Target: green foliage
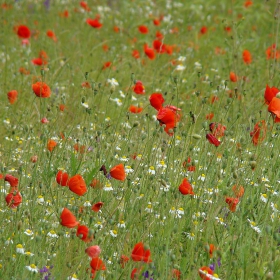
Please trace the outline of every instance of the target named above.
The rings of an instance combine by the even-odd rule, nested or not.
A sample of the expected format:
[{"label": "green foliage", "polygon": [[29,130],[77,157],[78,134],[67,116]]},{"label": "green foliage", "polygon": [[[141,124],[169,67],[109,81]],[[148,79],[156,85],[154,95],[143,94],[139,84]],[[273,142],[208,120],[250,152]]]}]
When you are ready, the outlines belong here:
[{"label": "green foliage", "polygon": [[[96,279],[130,279],[131,270],[141,267],[153,274],[153,279],[177,279],[172,273],[173,268],[181,271],[181,279],[199,279],[198,270],[215,262],[216,277],[222,279],[280,279],[279,241],[279,212],[277,204],[279,197],[279,126],[268,111],[263,98],[266,85],[279,87],[279,60],[267,58],[267,48],[278,43],[279,21],[278,8],[270,1],[254,1],[253,6],[245,7],[243,1],[108,1],[94,1],[87,1],[91,11],[85,11],[79,4],[72,1],[43,1],[50,4],[48,8],[40,1],[6,1],[7,5],[1,7],[0,52],[0,140],[1,172],[4,176],[10,173],[18,179],[22,202],[17,208],[8,208],[5,198],[10,191],[10,185],[1,178],[0,187],[1,192],[0,207],[2,248],[0,254],[0,279],[43,279],[43,273],[29,271],[28,266],[41,268],[49,265],[50,279],[90,279],[90,260],[84,250],[91,245],[99,245],[102,250],[100,257],[106,265],[106,270],[97,272]],[[157,111],[150,105],[149,96],[155,92],[161,92],[165,100],[164,104],[179,107],[180,120],[170,137],[156,119]],[[68,208],[82,225],[87,225],[94,233],[95,239],[86,244],[76,236],[76,229],[63,227],[60,223],[60,215],[64,206]],[[56,183],[57,170],[64,170],[71,176],[82,174],[87,186],[87,193],[81,197]],[[130,259],[123,268],[120,264],[121,255],[131,256],[134,245],[140,241],[150,248],[152,263],[136,263]],[[150,60],[144,53],[144,43],[152,48],[157,30],[164,35],[163,43],[172,47],[173,53],[156,53],[156,59]],[[211,122],[220,123],[226,127],[224,134],[219,136],[221,143],[217,148],[205,138]],[[50,98],[39,98],[32,92],[32,84],[40,80],[48,84],[52,90]],[[122,162],[126,170],[126,180],[122,182],[109,177],[110,168]],[[13,29],[22,23],[31,29],[29,43],[26,47]],[[251,133],[260,120],[265,120],[267,129],[261,136],[258,145],[253,145]],[[243,186],[245,190],[234,211],[230,211],[232,205],[226,203],[226,197],[236,197],[232,186]],[[195,196],[183,195],[177,190],[185,177],[192,185]],[[46,65],[37,66],[31,62],[43,49],[48,57]],[[87,24],[86,19],[94,19],[98,13],[103,26],[98,30]],[[133,90],[135,82],[141,80],[145,88],[145,94],[136,94]],[[7,92],[17,89],[18,97],[14,104],[8,103]],[[249,50],[253,61],[247,65],[243,60],[243,50]],[[51,153],[47,148],[48,139],[54,139],[58,144]],[[91,210],[91,206],[98,202],[104,202],[103,208],[97,213]],[[136,115],[129,111],[130,104],[144,109]],[[140,34],[138,25],[147,25],[149,34]],[[57,42],[46,36],[47,29],[55,32]],[[153,19],[163,17],[159,26],[153,25]],[[210,243],[216,246],[211,259],[209,252]],[[237,75],[237,82],[231,82],[230,71]],[[132,56],[132,50],[140,51],[140,59]],[[103,164],[106,168],[107,174],[99,170]],[[50,123],[42,124],[42,118],[47,118]],[[104,68],[105,62],[112,62],[110,67]],[[69,13],[68,17],[62,16],[66,9]],[[203,26],[207,27],[207,32],[200,31]],[[113,30],[117,25],[119,32]]]}]

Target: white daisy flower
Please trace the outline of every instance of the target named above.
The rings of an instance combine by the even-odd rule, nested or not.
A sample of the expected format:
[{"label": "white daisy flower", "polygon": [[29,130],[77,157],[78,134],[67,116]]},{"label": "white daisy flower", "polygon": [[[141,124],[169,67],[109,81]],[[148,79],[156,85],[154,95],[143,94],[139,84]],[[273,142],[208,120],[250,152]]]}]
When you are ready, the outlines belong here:
[{"label": "white daisy flower", "polygon": [[33,272],[38,273],[39,270],[35,264],[32,264],[28,266],[24,266],[30,271]]}]

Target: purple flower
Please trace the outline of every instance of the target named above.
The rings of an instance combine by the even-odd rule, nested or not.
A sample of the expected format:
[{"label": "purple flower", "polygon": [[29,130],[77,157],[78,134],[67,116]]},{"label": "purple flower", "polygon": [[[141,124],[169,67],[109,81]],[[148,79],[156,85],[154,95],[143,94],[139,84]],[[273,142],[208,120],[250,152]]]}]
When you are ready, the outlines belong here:
[{"label": "purple flower", "polygon": [[152,280],[154,279],[149,277],[153,275],[152,273],[150,276],[149,271],[145,271],[145,272],[141,275],[145,277],[142,279],[147,279]]},{"label": "purple flower", "polygon": [[222,259],[218,258],[216,263],[213,263],[209,265],[209,267],[213,272],[215,270],[216,266],[217,264],[219,268],[221,266],[221,262],[219,261]]},{"label": "purple flower", "polygon": [[48,9],[49,11],[50,5],[50,0],[45,0],[44,3],[43,3],[47,11]]}]

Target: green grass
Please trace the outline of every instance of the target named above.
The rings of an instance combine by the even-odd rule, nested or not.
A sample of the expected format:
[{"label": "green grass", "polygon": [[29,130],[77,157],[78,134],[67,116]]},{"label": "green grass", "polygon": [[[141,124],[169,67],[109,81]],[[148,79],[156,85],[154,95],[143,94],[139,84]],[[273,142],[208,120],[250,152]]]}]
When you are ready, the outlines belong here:
[{"label": "green grass", "polygon": [[[131,270],[141,267],[153,274],[152,279],[172,280],[172,269],[180,269],[182,279],[200,279],[198,272],[200,268],[220,261],[220,267],[216,266],[214,271],[219,279],[280,279],[279,238],[279,197],[279,125],[274,122],[264,103],[265,85],[279,87],[279,60],[266,58],[266,49],[273,44],[278,45],[279,7],[272,1],[254,1],[252,6],[245,8],[244,1],[123,1],[93,1],[88,1],[91,12],[84,12],[77,1],[51,1],[48,11],[40,1],[5,1],[10,7],[1,9],[0,50],[0,156],[0,170],[3,175],[10,174],[18,178],[22,202],[17,208],[9,208],[4,200],[10,189],[4,179],[0,181],[1,198],[0,203],[1,230],[0,279],[44,279],[42,273],[31,272],[25,267],[34,264],[40,269],[46,266],[51,266],[49,279],[90,279],[90,260],[84,251],[90,245],[99,245],[102,250],[100,257],[106,265],[106,270],[96,274],[96,279],[130,279]],[[164,106],[169,104],[180,108],[181,117],[172,137],[167,134],[156,119],[157,111],[150,105],[149,96],[155,92],[161,92],[165,100]],[[80,223],[88,226],[96,237],[88,244],[76,237],[76,229],[69,229],[60,225],[60,213],[65,206],[72,211]],[[62,168],[71,176],[81,173],[88,187],[87,193],[81,197],[56,183],[56,173]],[[146,42],[151,48],[157,30],[165,35],[163,42],[173,46],[173,54],[157,54],[155,60],[148,59],[142,47]],[[135,244],[141,241],[150,249],[152,263],[128,261],[124,268],[119,264],[122,255],[130,256]],[[106,178],[99,170],[103,164],[107,170],[120,163],[131,167],[134,172],[128,173],[124,182]],[[227,127],[220,146],[211,145],[205,137],[212,122],[220,123]],[[265,120],[268,128],[263,142],[253,146],[251,134],[257,121]],[[234,197],[233,185],[243,185],[245,192],[234,213],[230,211],[224,197]],[[45,81],[51,88],[51,98],[36,98],[31,85],[38,79]],[[32,33],[29,46],[23,46],[13,28],[21,24],[27,25]],[[178,189],[184,177],[191,183],[196,196],[183,196]],[[42,67],[31,64],[42,49],[48,54],[48,64]],[[98,13],[103,27],[95,30],[85,22],[87,18],[94,18]],[[132,91],[136,80],[141,80],[145,87],[145,94],[139,96]],[[18,99],[13,105],[8,102],[7,93],[12,90],[18,90]],[[104,203],[100,213],[93,212],[90,206],[84,206],[87,201],[92,205],[100,201]],[[246,48],[252,55],[252,63],[244,64],[242,54]],[[133,114],[128,111],[129,105],[138,105],[144,109],[140,114]],[[196,170],[189,173],[183,164],[189,157]],[[59,143],[51,153],[47,149],[47,143],[50,138]],[[73,147],[77,143],[86,147],[86,153],[76,152]],[[55,31],[57,42],[47,37],[45,33],[49,29]],[[149,34],[139,34],[138,25],[147,25]],[[17,253],[18,244],[34,255]],[[103,186],[95,189],[89,186],[94,178]],[[231,82],[229,77],[231,70],[239,77],[236,83]],[[154,26],[153,19],[165,16],[160,26]],[[214,244],[216,250],[210,259],[209,244]],[[136,48],[141,54],[137,60],[131,54]],[[31,72],[27,75],[19,73],[20,66]],[[69,12],[69,18],[59,16],[66,8]],[[182,72],[175,69],[178,63],[186,67]],[[199,34],[203,25],[209,29],[206,34]],[[112,87],[107,79],[114,79],[119,83]],[[104,62],[112,62],[111,68],[103,69]],[[212,121],[205,118],[209,113],[215,113]],[[215,54],[217,46],[223,50],[224,54]],[[35,154],[39,158],[34,164],[30,160]],[[43,116],[49,120],[48,124],[40,123]],[[87,81],[91,88],[83,88],[81,84]],[[61,103],[67,107],[63,112],[59,108]],[[231,33],[224,30],[226,26],[231,26]],[[210,102],[215,95],[219,98],[214,103]],[[28,229],[34,233],[30,236],[24,232]],[[120,27],[120,32],[114,32],[114,26]],[[117,231],[117,237],[110,235],[113,230]],[[122,220],[126,228],[117,226]],[[49,231],[58,237],[48,237]],[[105,191],[111,183],[113,190]],[[104,45],[109,47],[108,52],[103,50]],[[174,213],[180,208],[183,214]],[[179,57],[184,57],[185,61],[178,61]],[[39,204],[38,197],[45,200]]]}]

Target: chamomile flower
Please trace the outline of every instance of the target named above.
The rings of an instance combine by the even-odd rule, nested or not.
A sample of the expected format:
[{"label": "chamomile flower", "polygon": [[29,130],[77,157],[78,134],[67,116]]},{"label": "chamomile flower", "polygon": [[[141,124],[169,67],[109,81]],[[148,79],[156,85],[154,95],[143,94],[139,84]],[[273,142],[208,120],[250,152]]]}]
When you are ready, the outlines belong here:
[{"label": "chamomile flower", "polygon": [[24,253],[25,255],[30,257],[35,255],[29,251],[28,251]]},{"label": "chamomile flower", "polygon": [[42,205],[43,205],[45,201],[44,202],[44,197],[40,195],[41,196],[38,196],[37,200],[37,204]]},{"label": "chamomile flower", "polygon": [[176,66],[175,70],[178,71],[182,71],[186,69],[186,66],[185,66],[181,64],[180,64]]},{"label": "chamomile flower", "polygon": [[177,60],[181,62],[184,62],[186,59],[186,57],[182,56],[180,56]]},{"label": "chamomile flower", "polygon": [[194,240],[195,238],[195,234],[192,232],[188,233],[186,233],[186,237],[191,240]]},{"label": "chamomile flower", "polygon": [[87,109],[89,108],[89,104],[86,102],[82,102],[81,105]]},{"label": "chamomile flower", "polygon": [[126,226],[124,221],[122,220],[116,225],[120,228],[125,228]]},{"label": "chamomile flower", "polygon": [[125,166],[125,173],[127,174],[135,172],[134,171],[131,166]]},{"label": "chamomile flower", "polygon": [[101,222],[99,220],[98,222],[94,224],[94,227],[100,230],[101,228],[102,230],[103,226]]},{"label": "chamomile flower", "polygon": [[88,207],[92,206],[91,205],[90,201],[85,201],[83,205],[83,206]]},{"label": "chamomile flower", "polygon": [[201,174],[198,178],[198,180],[205,181],[206,177],[205,174]]},{"label": "chamomile flower", "polygon": [[113,87],[120,85],[119,84],[117,80],[113,78],[111,79],[107,79],[108,84],[109,84]]},{"label": "chamomile flower", "polygon": [[105,191],[112,191],[113,189],[113,188],[110,182],[106,182],[106,183],[103,189]]},{"label": "chamomile flower", "polygon": [[116,103],[118,106],[122,106],[122,104],[123,104],[121,99],[117,98],[111,98],[110,100]]},{"label": "chamomile flower", "polygon": [[150,175],[154,175],[155,174],[155,170],[154,166],[150,166],[148,172]]},{"label": "chamomile flower", "polygon": [[29,229],[26,229],[24,232],[26,235],[31,236],[33,235],[33,231]]},{"label": "chamomile flower", "polygon": [[76,274],[72,274],[74,275],[67,277],[67,280],[80,280],[78,279]]},{"label": "chamomile flower", "polygon": [[150,201],[145,209],[146,212],[151,213],[153,212],[153,210],[151,202]]},{"label": "chamomile flower", "polygon": [[47,236],[51,238],[58,238],[59,237],[54,230],[50,230],[52,231],[48,232]]},{"label": "chamomile flower", "polygon": [[[5,245],[13,244],[13,241],[10,237],[5,241]],[[8,221],[7,219],[6,221]]]},{"label": "chamomile flower", "polygon": [[115,230],[110,230],[109,232],[111,236],[115,238],[116,236],[117,238],[118,232]]},{"label": "chamomile flower", "polygon": [[35,264],[31,264],[31,265],[25,267],[30,271],[33,272],[38,273],[39,270]]},{"label": "chamomile flower", "polygon": [[127,162],[129,159],[125,156],[121,156],[123,157],[119,158],[120,161]]},{"label": "chamomile flower", "polygon": [[261,233],[261,231],[259,227],[257,226],[255,222],[250,220],[251,219],[247,219],[250,224],[251,228],[257,232],[257,233]]},{"label": "chamomile flower", "polygon": [[226,226],[226,223],[224,223],[224,219],[221,217],[215,217],[215,220],[220,224]]},{"label": "chamomile flower", "polygon": [[164,161],[165,160],[162,160],[158,162],[157,165],[158,168],[166,168],[167,167]]},{"label": "chamomile flower", "polygon": [[267,196],[266,194],[261,194],[261,199],[260,197],[261,201],[263,201],[265,203],[268,201]]},{"label": "chamomile flower", "polygon": [[197,68],[197,70],[202,68],[202,65],[198,62],[195,62],[194,64],[196,70]]},{"label": "chamomile flower", "polygon": [[25,252],[25,250],[22,244],[17,244],[16,247],[16,252],[20,254],[24,254]]}]

